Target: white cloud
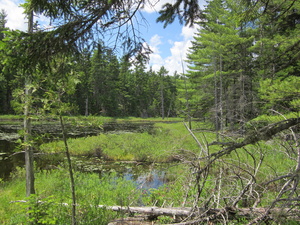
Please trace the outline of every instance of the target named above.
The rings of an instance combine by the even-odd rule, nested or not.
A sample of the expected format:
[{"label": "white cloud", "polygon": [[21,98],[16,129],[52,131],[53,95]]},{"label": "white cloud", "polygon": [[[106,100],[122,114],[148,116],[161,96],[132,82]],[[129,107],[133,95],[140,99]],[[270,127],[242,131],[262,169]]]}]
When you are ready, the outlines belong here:
[{"label": "white cloud", "polygon": [[162,37],[157,34],[156,34],[153,36],[152,37],[149,42],[149,45],[151,49],[153,52],[154,53],[159,53],[159,49],[158,46],[162,44],[161,39]]},{"label": "white cloud", "polygon": [[191,40],[193,37],[197,29],[194,25],[194,27],[184,26],[182,29],[181,36],[183,36],[185,40]]},{"label": "white cloud", "polygon": [[152,68],[154,71],[158,71],[163,64],[163,59],[160,53],[159,47],[162,43],[161,39],[162,37],[157,34],[153,35],[155,36],[152,36],[149,42],[149,46],[153,53],[150,56],[150,60],[149,62],[152,67]]},{"label": "white cloud", "polygon": [[[150,40],[150,45],[153,52],[150,56],[150,61],[149,63],[153,70],[158,71],[162,65],[168,70],[170,75],[173,75],[177,70],[177,73],[182,73],[184,69],[185,73],[187,69],[187,64],[185,61],[187,58],[188,49],[192,46],[191,42],[195,33],[197,29],[196,27],[189,27],[183,26],[181,32],[180,36],[181,34],[182,40],[180,41],[168,40],[168,42],[171,46],[170,51],[171,55],[163,59],[160,54],[160,50],[159,48],[162,43],[160,42],[156,45],[151,44]],[[174,0],[159,0],[153,1],[149,0],[148,5],[147,3],[143,11],[149,13],[156,12],[160,10],[164,4],[169,3],[174,3]],[[204,8],[206,0],[199,0],[200,8]],[[151,40],[155,40],[154,35]],[[150,1],[153,4],[149,4]],[[184,68],[182,68],[183,63]],[[161,36],[159,40],[161,40]]]},{"label": "white cloud", "polygon": [[162,66],[164,66],[164,61],[162,57],[158,54],[152,54],[150,57],[151,66],[153,71],[159,71]]},{"label": "white cloud", "polygon": [[150,13],[157,12],[162,9],[163,5],[165,5],[167,3],[171,3],[171,4],[175,2],[174,0],[148,0],[144,6],[145,7],[141,10],[148,13]]},{"label": "white cloud", "polygon": [[191,41],[197,28],[182,27],[181,35],[182,37],[182,41],[178,41],[168,40],[168,42],[171,46],[170,51],[170,56],[164,58],[160,55],[160,51],[159,47],[162,43],[161,40],[162,36],[155,35],[152,37],[149,44],[153,52],[150,56],[150,62],[149,62],[152,67],[153,71],[158,71],[162,65],[169,71],[169,75],[173,75],[176,70],[178,74],[183,72],[182,64],[183,64],[185,73],[186,71],[187,65],[185,62],[188,50],[192,45]]},{"label": "white cloud", "polygon": [[[6,12],[7,16],[7,20],[6,27],[8,27],[13,30],[17,30],[26,31],[28,26],[26,15],[22,12],[24,12],[24,10],[20,5],[20,4],[25,2],[25,0],[0,0],[0,10],[2,9]],[[39,16],[35,16],[34,21],[38,21],[40,26],[42,29],[46,29],[49,25],[49,19],[42,15],[37,15]]]},{"label": "white cloud", "polygon": [[23,8],[19,7],[20,1],[16,0],[1,0],[0,3],[0,9],[4,9],[7,14],[7,24],[5,25],[11,29],[17,30],[16,29],[25,31],[27,29],[27,25],[25,16],[23,13]]}]

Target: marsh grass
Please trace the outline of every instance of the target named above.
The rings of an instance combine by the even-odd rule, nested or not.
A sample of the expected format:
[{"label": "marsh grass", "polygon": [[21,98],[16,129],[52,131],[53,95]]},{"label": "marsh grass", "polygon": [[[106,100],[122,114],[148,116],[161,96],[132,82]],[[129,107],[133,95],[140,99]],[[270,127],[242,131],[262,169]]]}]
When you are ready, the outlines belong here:
[{"label": "marsh grass", "polygon": [[[70,206],[71,200],[68,174],[66,170],[62,168],[57,169],[50,172],[40,171],[36,173],[36,190],[37,194],[28,199],[24,198],[25,188],[25,178],[23,169],[18,168],[12,176],[11,182],[2,182],[0,185],[0,224],[22,224],[28,221],[27,214],[27,207],[31,208],[34,221],[44,224],[70,224],[70,212],[71,208],[61,203],[66,203]],[[90,173],[84,173],[76,172],[75,176],[78,205],[78,218],[79,224],[107,224],[108,221],[119,215],[116,213],[108,211],[102,208],[96,207],[99,205],[137,205],[141,194],[134,183],[119,177],[114,173],[103,175],[100,179],[98,174]],[[16,200],[27,200],[26,204],[22,202],[17,203]]]},{"label": "marsh grass", "polygon": [[[70,152],[73,156],[87,155],[94,156],[92,155],[103,157],[106,159],[118,161],[122,160],[129,161],[165,162],[174,160],[173,156],[183,149],[188,149],[191,151],[197,151],[199,148],[191,136],[186,130],[182,123],[156,123],[154,132],[135,133],[127,132],[118,132],[102,134],[95,136],[73,139],[68,140]],[[63,141],[58,141],[56,142],[46,143],[41,146],[41,151],[48,153],[56,153],[63,152]]]},{"label": "marsh grass", "polygon": [[[109,133],[91,137],[74,139],[69,139],[71,154],[76,156],[83,155],[97,156],[103,159],[117,161],[169,162],[177,160],[177,156],[181,155],[182,158],[191,159],[197,158],[200,154],[200,148],[183,125],[183,123],[155,123],[155,128],[153,132],[135,133],[124,132],[116,133]],[[260,167],[255,177],[258,187],[263,193],[262,205],[270,203],[270,199],[274,199],[276,192],[281,185],[280,182],[274,183],[269,187],[271,192],[266,191],[263,183],[275,177],[283,174],[295,167],[295,162],[292,158],[287,156],[286,150],[282,144],[282,140],[279,138],[266,142],[262,141],[254,145],[250,145],[232,152],[231,154],[224,156],[221,162],[214,165],[211,169],[211,180],[215,181],[220,174],[225,177],[222,188],[222,193],[225,195],[229,194],[233,195],[237,195],[246,181],[252,177],[244,171],[254,174],[257,166],[262,162]],[[194,123],[195,135],[204,145],[211,143],[216,140],[216,136],[210,129],[209,125],[201,123]],[[174,182],[183,190],[188,190],[182,188],[187,181],[180,182],[179,174],[188,177],[192,175],[187,173],[189,166],[182,170],[178,167],[171,173],[167,173],[170,186]],[[41,149],[46,152],[59,152],[62,145],[59,141],[43,145]],[[222,142],[229,142],[234,140],[239,137],[224,133]],[[223,147],[218,145],[212,145],[207,148],[210,154],[218,151]],[[208,191],[212,189],[212,184],[208,182],[204,188]],[[174,187],[173,190],[181,194],[173,194],[182,198],[183,193]],[[162,189],[159,192],[167,196],[167,189]],[[244,176],[244,181],[236,178],[240,176]],[[154,202],[155,197],[152,196]],[[203,195],[206,195],[204,190]]]}]

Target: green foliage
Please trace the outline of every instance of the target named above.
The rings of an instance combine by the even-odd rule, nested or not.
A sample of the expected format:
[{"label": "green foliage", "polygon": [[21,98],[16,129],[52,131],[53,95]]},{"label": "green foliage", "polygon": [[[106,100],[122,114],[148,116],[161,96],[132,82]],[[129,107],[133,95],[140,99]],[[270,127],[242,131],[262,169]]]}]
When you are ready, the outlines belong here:
[{"label": "green foliage", "polygon": [[[181,23],[185,22],[186,25],[193,25],[195,21],[200,13],[200,10],[198,2],[194,0],[188,1],[184,1],[178,0],[173,3],[174,4],[166,3],[163,7],[163,9],[159,11],[160,15],[157,19],[157,22],[163,22],[165,27],[170,24],[174,22],[175,18],[178,17],[178,18]],[[184,8],[185,10],[184,11],[180,10],[180,8]]]},{"label": "green foliage", "polygon": [[253,120],[253,122],[257,122],[261,121],[262,122],[275,123],[283,120],[286,119],[294,118],[299,116],[297,112],[293,113],[282,114],[278,114],[275,112],[268,114],[270,115],[265,114],[257,117],[251,121],[249,121],[249,123],[250,125]]},{"label": "green foliage", "polygon": [[[299,66],[296,49],[299,44],[299,32],[297,20],[299,16],[300,3],[290,4],[286,2],[280,5],[279,1],[273,0],[266,5],[261,2],[253,5],[249,2],[228,0],[224,1],[214,0],[209,2],[202,15],[206,18],[198,23],[200,28],[194,38],[193,46],[188,57],[190,63],[188,76],[191,82],[196,85],[198,108],[201,112],[218,122],[220,127],[228,126],[232,127],[236,124],[242,125],[259,114],[271,108],[282,113],[299,110]],[[260,100],[264,104],[259,104]]]},{"label": "green foliage", "polygon": [[[185,182],[178,182],[178,181],[175,183],[170,183],[167,185],[160,187],[157,189],[151,189],[150,192],[149,196],[146,196],[143,200],[144,204],[147,205],[153,205],[159,207],[166,207],[170,206],[179,207],[183,205],[183,201],[187,190],[184,188],[189,188],[183,183]],[[192,206],[193,204],[193,197],[195,196],[189,196],[191,197],[187,200],[187,204],[184,206]]]},{"label": "green foliage", "polygon": [[260,86],[260,94],[262,99],[266,101],[265,108],[272,108],[277,109],[281,111],[285,111],[288,109],[292,111],[297,111],[300,107],[299,101],[300,97],[300,77],[296,76],[289,76],[285,79],[266,79],[261,81]]},{"label": "green foliage", "polygon": [[251,75],[249,72],[249,66],[252,60],[249,56],[248,49],[251,45],[253,41],[253,37],[246,32],[245,24],[237,17],[244,10],[240,2],[214,0],[209,2],[203,13],[205,20],[198,23],[200,27],[194,38],[195,39],[188,55],[189,63],[189,70],[187,75],[192,83],[195,91],[194,103],[199,117],[208,116],[211,121],[215,120],[215,128],[218,129],[227,126],[233,126],[238,123],[242,123],[252,117],[253,113],[250,100],[253,96],[253,86],[251,83]]},{"label": "green foliage", "polygon": [[[28,223],[41,224],[57,224],[57,213],[54,209],[53,205],[59,203],[57,203],[53,200],[53,196],[50,196],[46,198],[41,199],[36,195],[32,195],[29,197],[25,198],[25,202],[18,202],[19,207],[20,206],[21,210],[21,214],[25,215],[24,219],[23,223],[30,222]],[[27,214],[29,215],[27,217],[26,214]]]},{"label": "green foliage", "polygon": [[[168,207],[173,206],[193,206],[198,192],[198,183],[201,187],[201,193],[199,197],[198,207],[203,207],[206,202],[211,207],[225,207],[229,204],[238,196],[249,181],[255,178],[253,185],[238,202],[238,207],[251,207],[259,193],[261,200],[257,207],[268,207],[276,197],[284,184],[286,180],[281,180],[265,185],[267,181],[286,174],[286,171],[293,171],[296,165],[297,152],[291,148],[292,142],[282,140],[287,133],[283,132],[276,139],[265,141],[239,149],[225,156],[211,167],[209,176],[204,179],[195,180],[195,168],[188,164],[180,164],[174,163],[166,172],[165,178],[168,182],[156,189],[145,190],[137,188],[136,183],[124,179],[113,172],[108,173],[103,170],[101,174],[86,172],[75,172],[76,191],[78,200],[78,221],[83,224],[105,224],[117,215],[104,209],[99,209],[96,205],[151,205]],[[154,132],[150,134],[146,133],[117,133],[101,135],[96,137],[82,138],[71,140],[71,145],[75,150],[78,145],[78,150],[87,146],[94,148],[99,144],[107,154],[119,160],[132,158],[142,160],[147,156],[149,161],[169,161],[172,155],[182,156],[188,161],[194,159],[199,156],[199,148],[181,123],[158,123]],[[69,177],[62,161],[56,169],[48,171],[41,171],[37,169],[36,178],[37,195],[30,204],[35,207],[33,213],[35,219],[40,219],[61,221],[56,224],[70,224],[70,213],[69,208],[60,204],[63,203],[71,204],[69,189]],[[0,214],[3,215],[0,222],[6,224],[18,224],[25,220],[25,215],[20,204],[10,203],[12,201],[23,199],[25,170],[18,167],[11,177],[11,182],[0,182],[0,190],[2,194],[0,198]],[[202,129],[201,133],[194,132],[199,140],[210,143],[215,140],[215,134],[202,130],[212,128],[202,123],[193,123],[194,129]],[[223,132],[223,139],[224,143],[232,141],[232,133]],[[211,154],[221,150],[222,146],[212,145],[207,148]],[[195,163],[200,163],[201,169],[205,164],[205,159]],[[36,204],[38,200],[45,201],[50,204]],[[242,223],[245,221],[237,220],[232,223]],[[161,222],[169,219],[161,218]],[[51,149],[51,144],[45,145]],[[274,117],[274,122],[279,119]],[[101,159],[96,162],[101,164]],[[163,148],[169,149],[164,152]],[[258,172],[254,171],[259,167]],[[81,153],[86,155],[86,151]]]},{"label": "green foliage", "polygon": [[[79,55],[75,55],[64,53],[57,53],[46,60],[30,61],[29,56],[24,58],[19,52],[26,51],[19,39],[25,42],[22,38],[22,34],[11,32],[8,37],[2,48],[3,52],[10,52],[12,47],[16,50],[10,54],[16,54],[16,58],[11,55],[3,55],[3,72],[4,70],[3,82],[0,81],[0,85],[3,85],[3,90],[7,90],[7,96],[0,92],[0,98],[6,99],[4,113],[9,111],[12,106],[15,113],[21,113],[23,109],[25,100],[32,104],[32,114],[53,113],[57,113],[58,108],[65,112],[82,115],[123,116],[131,116],[154,117],[161,116],[161,106],[162,102],[161,97],[158,93],[160,86],[157,84],[163,83],[164,87],[163,91],[166,117],[177,116],[176,100],[177,91],[176,88],[176,78],[171,77],[167,74],[161,76],[152,70],[146,71],[145,66],[145,61],[141,60],[134,70],[129,69],[131,66],[124,56],[123,61],[119,61],[114,51],[103,44],[99,44],[97,49],[90,51],[85,50]],[[24,88],[24,79],[25,71],[33,82],[28,87],[33,93],[30,99],[25,99]],[[20,45],[20,49],[11,46]],[[23,68],[19,68],[22,64]]]},{"label": "green foliage", "polygon": [[157,219],[160,224],[169,224],[173,222],[174,220],[172,217],[168,216],[159,216]]}]

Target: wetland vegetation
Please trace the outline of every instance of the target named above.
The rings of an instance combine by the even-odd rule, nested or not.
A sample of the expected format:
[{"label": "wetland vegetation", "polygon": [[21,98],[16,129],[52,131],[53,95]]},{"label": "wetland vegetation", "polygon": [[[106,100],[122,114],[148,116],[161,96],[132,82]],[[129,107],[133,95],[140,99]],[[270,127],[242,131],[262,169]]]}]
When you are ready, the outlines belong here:
[{"label": "wetland vegetation", "polygon": [[[167,26],[178,17],[180,22],[197,27],[197,31],[182,65],[188,63],[188,70],[172,74],[163,66],[155,70],[148,64],[152,51],[139,34],[136,24],[143,25],[136,15],[153,1],[139,0],[77,1],[28,0],[22,6],[28,20],[28,32],[9,29],[6,25],[6,11],[0,10],[0,165],[0,224],[106,224],[113,219],[126,217],[139,212],[130,210],[135,206],[144,207],[162,207],[155,210],[151,208],[146,218],[156,223],[199,224],[299,224],[300,216],[300,146],[299,142],[300,120],[299,32],[300,2],[293,0],[238,0],[210,0],[202,10],[198,0],[176,0],[162,7],[157,20]],[[51,22],[51,29],[43,29],[34,20],[43,15]],[[112,205],[118,208],[117,213],[111,209]],[[185,210],[185,214],[180,214],[179,209]]]},{"label": "wetland vegetation", "polygon": [[[211,124],[197,121],[192,122],[194,130],[193,135],[188,131],[181,119],[163,120],[142,120],[133,119],[115,120],[119,128],[122,124],[133,123],[140,123],[136,130],[118,130],[103,132],[93,136],[89,135],[68,139],[69,147],[75,172],[76,194],[78,205],[78,219],[81,224],[106,224],[115,218],[126,217],[123,212],[114,212],[96,206],[103,205],[175,207],[203,207],[203,203],[209,203],[214,208],[226,207],[227,203],[236,201],[236,207],[241,208],[254,206],[259,207],[266,207],[272,204],[282,186],[281,182],[268,183],[269,180],[292,169],[296,165],[293,159],[293,152],[287,152],[288,145],[292,142],[282,142],[283,135],[269,141],[262,141],[235,151],[219,160],[210,168],[209,174],[201,179],[197,176],[200,169],[206,166],[203,156],[203,145],[211,156],[223,149],[219,144],[215,144],[216,135]],[[19,163],[13,170],[7,180],[2,179],[0,186],[1,224],[21,224],[27,222],[26,208],[31,206],[35,221],[44,224],[70,224],[70,208],[64,204],[72,205],[70,196],[68,170],[61,137],[57,137],[51,141],[43,142],[36,146],[35,166],[36,194],[28,198],[24,198],[25,174],[23,163]],[[221,133],[224,144],[234,140],[243,139],[243,135],[232,132]],[[240,219],[236,218],[232,223],[246,224],[250,218],[246,216]],[[155,223],[169,220],[169,222],[176,221],[169,217],[159,217]],[[76,118],[78,125],[87,124],[87,119]],[[110,123],[110,118],[98,118]],[[146,128],[141,129],[141,123],[145,123]],[[276,221],[283,221],[279,214]],[[74,118],[69,118],[75,127]],[[26,199],[26,203],[17,201]],[[195,141],[197,137],[201,145]],[[288,153],[291,157],[287,158]]]}]

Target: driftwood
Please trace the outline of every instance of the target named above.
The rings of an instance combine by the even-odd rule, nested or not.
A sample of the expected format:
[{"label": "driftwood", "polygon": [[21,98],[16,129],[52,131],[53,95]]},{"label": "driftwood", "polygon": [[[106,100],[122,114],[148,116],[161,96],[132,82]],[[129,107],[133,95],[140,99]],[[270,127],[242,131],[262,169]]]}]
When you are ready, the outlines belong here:
[{"label": "driftwood", "polygon": [[139,217],[125,217],[127,218],[122,218],[114,220],[108,223],[108,225],[151,225],[156,224],[152,221],[150,221],[145,218]]}]

